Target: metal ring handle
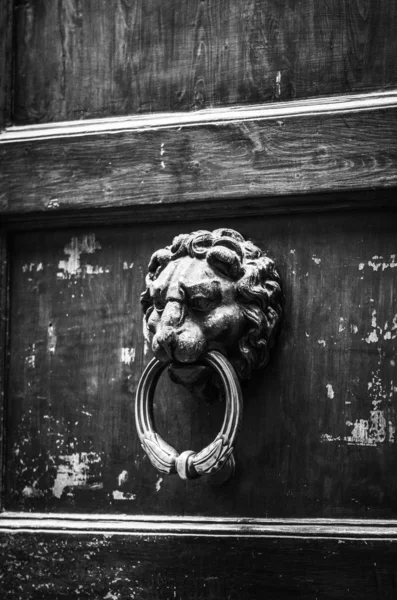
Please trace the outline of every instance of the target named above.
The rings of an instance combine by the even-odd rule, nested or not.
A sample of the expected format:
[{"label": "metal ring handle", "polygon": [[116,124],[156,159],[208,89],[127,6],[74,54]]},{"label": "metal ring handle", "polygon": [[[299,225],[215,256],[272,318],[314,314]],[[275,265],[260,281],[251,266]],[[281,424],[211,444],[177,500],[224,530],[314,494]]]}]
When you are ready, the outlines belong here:
[{"label": "metal ring handle", "polygon": [[198,453],[188,450],[179,454],[177,450],[164,441],[154,428],[153,415],[153,401],[155,388],[161,374],[170,363],[162,363],[156,358],[152,359],[144,371],[139,382],[136,395],[135,416],[137,430],[142,446],[154,467],[162,473],[170,474],[177,472],[182,479],[192,479],[205,474],[214,473],[220,470],[228,460],[234,462],[233,453],[235,438],[240,426],[243,404],[241,389],[234,369],[227,359],[220,353],[216,351],[211,351],[203,356],[202,361],[209,366],[215,369],[220,376],[225,390],[226,401],[225,414],[221,430],[213,441]]}]

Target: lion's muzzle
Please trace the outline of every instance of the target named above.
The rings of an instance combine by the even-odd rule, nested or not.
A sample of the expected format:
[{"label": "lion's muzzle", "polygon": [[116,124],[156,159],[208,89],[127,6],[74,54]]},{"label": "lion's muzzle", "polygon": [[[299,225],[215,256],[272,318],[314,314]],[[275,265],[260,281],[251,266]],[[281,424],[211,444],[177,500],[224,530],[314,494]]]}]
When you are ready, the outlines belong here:
[{"label": "lion's muzzle", "polygon": [[176,362],[187,363],[196,362],[206,349],[206,342],[203,333],[198,325],[192,321],[187,314],[185,306],[180,301],[168,301],[163,311],[160,322],[157,326],[157,329],[152,341],[152,349],[157,358],[162,361],[171,360]]}]

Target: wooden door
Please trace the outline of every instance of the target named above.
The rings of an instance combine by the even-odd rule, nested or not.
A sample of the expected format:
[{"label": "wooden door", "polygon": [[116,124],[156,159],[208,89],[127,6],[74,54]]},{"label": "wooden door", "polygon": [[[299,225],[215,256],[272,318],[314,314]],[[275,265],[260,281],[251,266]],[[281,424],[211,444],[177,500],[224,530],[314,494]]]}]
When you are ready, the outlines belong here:
[{"label": "wooden door", "polygon": [[[2,549],[0,579],[1,598],[205,599],[250,598],[394,598],[397,592],[396,365],[397,324],[396,165],[397,113],[396,30],[397,10],[392,0],[328,2],[184,1],[40,2],[0,1],[1,186],[0,319],[2,425],[0,545]],[[210,476],[187,481],[155,470],[139,442],[134,417],[134,398],[141,375],[152,355],[144,336],[140,301],[150,256],[182,233],[221,228],[235,229],[275,259],[285,297],[283,322],[268,365],[242,384],[244,406],[242,426],[235,446],[236,472],[224,483]],[[203,448],[219,432],[225,405],[215,392],[207,399],[176,384],[164,372],[155,391],[154,412],[158,433],[180,450]]]}]

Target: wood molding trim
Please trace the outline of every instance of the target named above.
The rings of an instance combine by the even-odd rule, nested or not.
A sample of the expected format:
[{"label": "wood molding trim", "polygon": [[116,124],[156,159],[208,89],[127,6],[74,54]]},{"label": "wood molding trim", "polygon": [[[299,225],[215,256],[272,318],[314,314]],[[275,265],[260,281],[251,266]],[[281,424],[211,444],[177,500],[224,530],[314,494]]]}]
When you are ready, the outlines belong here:
[{"label": "wood molding trim", "polygon": [[336,193],[356,194],[356,201],[348,202],[350,208],[361,207],[360,196],[364,191],[375,193],[397,186],[397,92],[326,98],[314,102],[310,100],[258,107],[221,108],[193,113],[180,113],[8,128],[0,137],[0,214],[4,219],[36,214],[41,215],[96,211],[162,207],[166,213],[174,206],[177,213],[194,204],[202,210],[204,203],[211,209],[215,202],[236,201],[264,203],[279,211],[290,210],[310,194],[317,197],[310,210],[322,210],[323,201],[333,204]]},{"label": "wood molding trim", "polygon": [[50,139],[65,139],[90,135],[103,135],[164,129],[174,129],[215,125],[237,122],[245,122],[295,118],[311,116],[334,115],[373,111],[389,108],[397,108],[397,90],[383,92],[316,98],[269,104],[212,108],[190,112],[181,112],[161,113],[97,119],[92,119],[9,127],[0,134],[0,144],[40,141]]},{"label": "wood molding trim", "polygon": [[397,521],[385,520],[285,519],[219,518],[193,517],[138,516],[91,514],[73,514],[25,513],[5,512],[0,517],[0,533],[50,533],[134,536],[138,535],[171,536],[261,537],[313,538],[320,539],[328,538],[349,539],[397,540]]}]

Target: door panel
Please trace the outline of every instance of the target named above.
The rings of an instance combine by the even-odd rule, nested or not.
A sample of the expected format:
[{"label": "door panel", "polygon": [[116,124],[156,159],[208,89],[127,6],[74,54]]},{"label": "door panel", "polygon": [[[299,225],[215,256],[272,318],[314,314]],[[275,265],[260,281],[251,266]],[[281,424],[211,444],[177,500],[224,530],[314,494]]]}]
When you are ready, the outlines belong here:
[{"label": "door panel", "polygon": [[375,4],[370,2],[329,0],[326,4],[309,0],[294,2],[275,0],[220,0],[213,2],[174,0],[127,1],[115,0],[104,2],[70,0],[53,3],[18,0],[15,4],[15,28],[16,34],[14,123],[22,124],[168,111],[184,111],[246,103],[259,103],[390,88],[397,84],[397,74],[395,69],[397,12],[394,0],[378,0]]},{"label": "door panel", "polygon": [[306,600],[356,597],[362,599],[394,599],[396,592],[396,540],[381,544],[375,540],[305,539],[222,538],[198,537],[109,536],[67,535],[60,533],[56,534],[25,534],[3,535],[1,559],[4,576],[0,586],[5,590],[4,599],[118,598],[160,599],[201,600],[227,598],[235,600],[250,600],[254,598],[287,599],[298,597]]},{"label": "door panel", "polygon": [[[394,213],[342,213],[327,214],[215,220],[190,223],[63,230],[14,235],[12,247],[11,293],[12,297],[8,424],[8,483],[5,506],[11,510],[104,511],[140,514],[203,515],[254,517],[393,517],[396,513],[396,457],[395,360],[397,340],[397,256]],[[270,365],[243,385],[244,407],[243,424],[236,447],[237,473],[223,487],[212,484],[211,477],[185,483],[176,476],[161,476],[151,465],[137,438],[133,410],[137,383],[152,354],[143,337],[140,298],[149,257],[183,231],[233,227],[264,249],[278,264],[285,293],[285,319]],[[188,449],[200,450],[214,438],[221,426],[224,405],[217,397],[210,405],[170,381],[164,373],[156,390],[154,415],[160,435],[180,451]]]}]

